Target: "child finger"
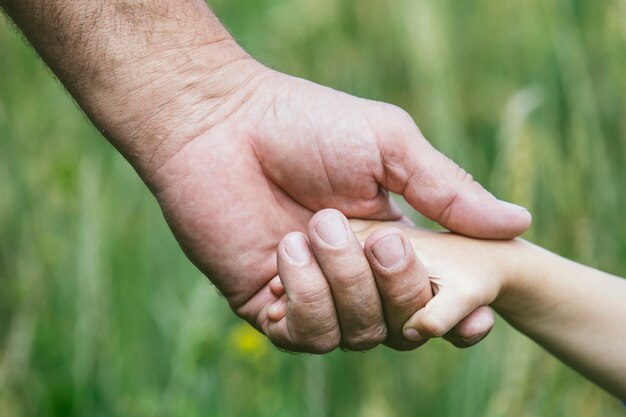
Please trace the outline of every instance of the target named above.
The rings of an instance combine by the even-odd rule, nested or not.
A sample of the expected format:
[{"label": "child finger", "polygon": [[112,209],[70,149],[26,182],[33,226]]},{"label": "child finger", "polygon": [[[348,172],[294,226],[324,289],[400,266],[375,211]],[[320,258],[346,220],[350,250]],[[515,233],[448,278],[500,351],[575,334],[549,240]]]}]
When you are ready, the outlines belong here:
[{"label": "child finger", "polygon": [[492,310],[487,306],[481,306],[473,311],[459,322],[453,329],[443,337],[457,347],[462,348],[470,347],[480,342],[486,337],[493,327],[494,323],[494,316]]},{"label": "child finger", "polygon": [[466,288],[462,289],[458,288],[445,288],[440,290],[426,306],[414,314],[405,324],[403,328],[403,332],[406,338],[411,341],[420,340],[423,338],[442,337],[458,324],[464,318],[482,304],[470,289]]}]

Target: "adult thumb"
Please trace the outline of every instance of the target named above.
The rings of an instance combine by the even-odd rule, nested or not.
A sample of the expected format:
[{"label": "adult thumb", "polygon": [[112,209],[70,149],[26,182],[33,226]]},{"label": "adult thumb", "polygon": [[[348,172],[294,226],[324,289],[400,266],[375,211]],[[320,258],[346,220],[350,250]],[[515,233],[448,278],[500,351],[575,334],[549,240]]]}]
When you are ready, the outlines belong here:
[{"label": "adult thumb", "polygon": [[379,181],[387,189],[403,196],[409,204],[425,216],[435,221],[448,229],[465,235],[479,238],[508,239],[518,236],[529,228],[532,221],[531,215],[525,208],[497,199],[454,162],[434,148],[423,136],[408,115],[410,121],[406,120],[402,129],[379,139],[380,152],[384,169]]}]

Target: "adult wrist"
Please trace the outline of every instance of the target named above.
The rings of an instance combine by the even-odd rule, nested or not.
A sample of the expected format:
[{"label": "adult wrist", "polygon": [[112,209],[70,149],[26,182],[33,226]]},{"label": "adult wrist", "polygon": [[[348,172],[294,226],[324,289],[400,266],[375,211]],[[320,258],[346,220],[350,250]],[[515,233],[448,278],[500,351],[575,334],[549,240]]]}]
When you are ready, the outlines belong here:
[{"label": "adult wrist", "polygon": [[238,93],[263,67],[250,58],[224,28],[203,0],[191,0],[180,3],[174,0],[117,1],[95,0],[90,2],[34,0],[30,2],[1,0],[0,4],[19,27],[91,120],[109,140],[135,167],[144,179],[185,141],[207,128],[236,104]]},{"label": "adult wrist", "polygon": [[151,177],[157,169],[188,142],[227,118],[240,107],[252,93],[268,69],[254,60],[232,39],[225,39],[211,44],[180,47],[173,51],[158,52],[122,68],[127,74],[104,83],[105,87],[91,92],[86,112],[107,138],[133,165],[144,179]]}]

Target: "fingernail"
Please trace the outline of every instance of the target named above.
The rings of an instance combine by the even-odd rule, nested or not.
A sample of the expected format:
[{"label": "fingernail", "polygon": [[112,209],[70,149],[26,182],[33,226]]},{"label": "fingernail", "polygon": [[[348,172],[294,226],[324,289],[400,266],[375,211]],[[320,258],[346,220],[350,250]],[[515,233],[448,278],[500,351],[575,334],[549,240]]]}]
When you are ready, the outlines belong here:
[{"label": "fingernail", "polygon": [[418,342],[424,340],[424,339],[415,328],[405,328],[403,332],[406,339],[413,342]]},{"label": "fingernail", "polygon": [[379,240],[372,248],[372,252],[374,256],[381,265],[386,268],[392,268],[400,266],[404,262],[405,256],[405,249],[401,238],[397,235],[389,235]]},{"label": "fingernail", "polygon": [[464,342],[469,345],[472,345],[477,343],[482,339],[484,338],[485,334],[478,334],[473,336],[465,338],[466,337],[460,337],[460,339]]},{"label": "fingernail", "polygon": [[300,263],[307,261],[310,258],[311,254],[308,244],[305,239],[301,234],[294,234],[289,236],[285,243],[285,250],[288,256],[293,260]]},{"label": "fingernail", "polygon": [[347,240],[347,232],[344,223],[338,214],[334,213],[327,215],[320,220],[315,228],[316,232],[321,239],[328,244],[337,247],[343,245]]}]

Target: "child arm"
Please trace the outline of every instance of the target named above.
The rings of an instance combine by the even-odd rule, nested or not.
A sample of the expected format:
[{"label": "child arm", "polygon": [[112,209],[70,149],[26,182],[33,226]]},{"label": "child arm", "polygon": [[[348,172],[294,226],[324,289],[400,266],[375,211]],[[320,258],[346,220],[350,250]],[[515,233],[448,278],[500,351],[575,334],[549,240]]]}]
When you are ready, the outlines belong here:
[{"label": "child arm", "polygon": [[[438,337],[445,334],[470,312],[482,305],[490,305],[506,320],[517,329],[530,337],[564,362],[615,395],[626,399],[626,280],[611,275],[568,260],[523,240],[507,241],[484,241],[447,233],[436,233],[396,224],[408,237],[431,279],[435,295],[426,306],[415,313],[404,325],[405,337]],[[352,224],[360,236],[365,237],[374,230],[389,225],[384,223],[368,223],[356,221]]]},{"label": "child arm", "polygon": [[626,280],[571,261],[531,244],[523,242],[525,247],[511,256],[518,256],[517,268],[509,272],[507,283],[494,303],[495,310],[513,326],[533,339],[564,362],[613,394],[626,399]]}]

